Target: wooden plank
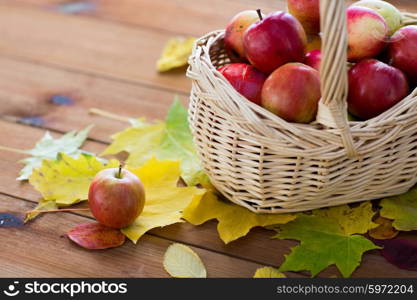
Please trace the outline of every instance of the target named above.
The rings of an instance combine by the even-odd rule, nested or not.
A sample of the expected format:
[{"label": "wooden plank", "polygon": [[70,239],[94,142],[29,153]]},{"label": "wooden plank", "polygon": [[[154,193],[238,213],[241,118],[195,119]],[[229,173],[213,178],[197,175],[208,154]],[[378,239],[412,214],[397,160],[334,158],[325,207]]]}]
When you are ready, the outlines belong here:
[{"label": "wooden plank", "polygon": [[[141,117],[145,116],[149,119],[164,119],[168,108],[173,100],[175,93],[123,82],[109,80],[95,76],[71,72],[65,70],[48,67],[41,65],[0,57],[0,112],[0,116],[33,123],[63,132],[83,128],[90,124],[97,124],[89,136],[94,139],[109,142],[112,134],[130,126],[126,123],[88,114],[89,109],[94,107],[124,116]],[[188,96],[180,95],[183,104],[187,106]]]},{"label": "wooden plank", "polygon": [[[154,1],[144,0],[121,0],[117,1],[105,0],[75,1],[70,2],[62,0],[43,0],[39,1],[27,0],[19,0],[14,2],[32,4],[53,11],[60,13],[66,13],[81,14],[104,19],[112,21],[125,23],[171,33],[189,35],[200,36],[207,32],[217,29],[224,28],[233,15],[243,10],[259,8],[266,12],[285,8],[285,1],[281,0],[272,1],[261,3],[253,3],[241,1],[233,1],[215,0],[207,1],[199,0],[195,1],[187,0],[158,0]],[[8,2],[6,0],[1,0],[0,3]]]},{"label": "wooden plank", "polygon": [[[235,14],[240,11],[259,8],[266,12],[270,12],[276,10],[286,10],[286,0],[231,0],[227,1],[221,0],[213,0],[209,1],[199,0],[194,1],[190,0],[157,0],[153,1],[145,0],[120,0],[116,2],[109,0],[71,1],[61,0],[18,0],[14,2],[36,5],[43,8],[61,13],[77,14],[81,14],[113,21],[170,32],[184,34],[199,36],[206,32],[216,29],[224,28],[230,18]],[[390,2],[399,8],[411,12],[417,11],[416,3],[412,0],[398,0]],[[0,0],[0,2],[4,2],[8,0]],[[348,3],[353,2],[349,0]]]},{"label": "wooden plank", "polygon": [[[219,239],[215,228],[216,222],[210,222],[204,225],[196,227],[186,223],[182,224],[178,224],[161,229],[153,230],[152,235],[178,241],[221,253],[244,259],[249,260],[265,265],[279,266],[283,260],[283,255],[290,252],[290,248],[296,245],[296,242],[286,240],[282,241],[271,239],[271,232],[262,229],[258,229],[246,237],[228,245],[224,245]],[[0,174],[0,192],[7,193],[14,196],[34,201],[40,196],[29,184],[21,184],[15,181],[20,166],[15,162],[22,158],[22,155],[11,153],[0,153],[0,169],[3,170]],[[0,121],[0,126],[2,134],[0,134],[0,145],[7,145],[11,147],[22,149],[30,148],[34,143],[44,132],[38,129]],[[364,261],[360,268],[354,273],[354,276],[361,277],[382,277],[386,276],[403,277],[412,277],[416,275],[416,272],[401,270],[387,263],[376,251],[372,251],[364,256]],[[88,142],[85,149],[94,152],[99,151],[105,146],[94,142]],[[321,273],[320,276],[339,276],[338,271],[333,267]]]},{"label": "wooden plank", "polygon": [[[2,242],[2,249],[0,257],[0,277],[169,277],[162,267],[163,257],[167,247],[173,242],[146,234],[137,245],[127,241],[123,246],[103,251],[91,251],[83,249],[62,236],[74,226],[85,223],[91,223],[92,220],[69,213],[54,213],[41,216],[39,220],[18,228],[0,228],[0,238]],[[206,265],[209,277],[251,277],[259,265],[254,263],[235,258],[199,248],[193,247]],[[9,197],[0,194],[1,211],[18,215],[34,206],[32,203]]]},{"label": "wooden plank", "polygon": [[119,80],[155,86],[171,91],[188,93],[190,86],[190,82],[185,76],[184,69],[164,74],[157,74],[155,64],[167,40],[173,36],[171,34],[108,22],[96,19],[76,16],[61,15],[46,11],[34,9],[29,6],[16,5],[6,2],[10,4],[0,4],[0,55],[15,57],[40,63],[53,65],[90,74],[95,74]]}]

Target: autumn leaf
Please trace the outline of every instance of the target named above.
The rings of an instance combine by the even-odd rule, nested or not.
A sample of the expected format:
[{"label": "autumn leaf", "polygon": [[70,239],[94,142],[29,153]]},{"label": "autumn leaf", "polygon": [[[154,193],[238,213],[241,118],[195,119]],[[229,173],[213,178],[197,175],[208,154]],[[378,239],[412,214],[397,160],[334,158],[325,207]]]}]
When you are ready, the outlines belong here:
[{"label": "autumn leaf", "polygon": [[185,208],[193,201],[198,201],[205,194],[205,190],[194,187],[177,187],[180,176],[180,163],[177,161],[160,161],[153,157],[141,167],[135,169],[129,168],[129,170],[138,176],[144,185],[146,193],[146,201],[143,211],[133,224],[126,228],[122,229],[122,232],[135,243],[146,232],[154,228],[170,225],[181,221],[182,213]]},{"label": "autumn leaf", "polygon": [[79,154],[84,153],[89,153],[79,149],[83,144],[87,138],[88,134],[92,127],[91,125],[86,128],[78,132],[74,131],[69,132],[59,138],[55,139],[47,132],[40,141],[36,144],[34,148],[25,152],[32,157],[25,158],[21,161],[26,165],[20,172],[20,176],[16,180],[27,180],[32,173],[33,169],[41,167],[42,161],[45,160],[56,160],[58,153],[64,153],[72,157],[78,157]]},{"label": "autumn leaf", "polygon": [[120,246],[124,244],[125,240],[125,236],[117,229],[111,228],[103,225],[99,223],[90,223],[86,224],[78,225],[71,229],[67,234],[68,238],[80,246],[87,249],[94,250],[98,250],[112,248]]},{"label": "autumn leaf", "polygon": [[393,220],[393,227],[401,231],[410,231],[417,230],[417,188],[414,188],[406,193],[401,195],[388,198],[381,200],[380,205],[382,207],[380,211],[380,215],[386,218]]},{"label": "autumn leaf", "polygon": [[180,67],[186,66],[188,63],[188,59],[192,52],[192,48],[194,43],[196,39],[192,37],[185,38],[179,37],[177,38],[173,38],[168,41],[164,49],[160,58],[157,62],[157,68],[158,72],[164,72]]},{"label": "autumn leaf", "polygon": [[55,210],[60,208],[57,206],[55,201],[51,200],[47,200],[41,199],[36,207],[31,211],[27,213],[26,213],[24,221],[26,223],[32,220],[42,213],[42,211]]},{"label": "autumn leaf", "polygon": [[217,219],[219,223],[217,227],[220,237],[226,244],[246,235],[253,227],[262,226],[267,226],[279,224],[284,224],[295,219],[296,215],[282,214],[256,214],[242,207],[232,203],[219,200],[215,194],[209,191],[202,199],[194,199],[192,203],[186,208],[183,214],[184,219],[194,225],[200,225],[211,219]]},{"label": "autumn leaf", "polygon": [[399,231],[395,229],[392,225],[393,221],[380,216],[373,222],[380,225],[377,227],[372,229],[368,232],[369,236],[370,236],[375,239],[391,239],[395,237],[399,234]]},{"label": "autumn leaf", "polygon": [[206,278],[207,274],[206,269],[203,263],[197,254],[190,248],[182,244],[175,243],[169,246],[164,256],[164,260],[163,264],[164,268],[172,277],[179,278]]},{"label": "autumn leaf", "polygon": [[163,160],[181,160],[181,176],[188,185],[195,185],[200,182],[205,180],[205,174],[202,169],[201,164],[196,151],[191,131],[189,127],[187,110],[183,107],[179,101],[175,100],[167,115],[166,122],[166,128],[160,145],[156,152],[157,158]]},{"label": "autumn leaf", "polygon": [[187,118],[187,111],[178,100],[175,100],[168,112],[167,117],[165,122],[159,122],[152,124],[144,124],[129,128],[112,136],[114,142],[100,155],[107,155],[116,154],[125,151],[130,154],[126,162],[129,166],[136,167],[140,166],[153,156],[161,160],[181,160],[181,176],[188,185],[195,185],[202,182],[204,186],[209,186],[207,177],[203,171],[193,141]]},{"label": "autumn leaf", "polygon": [[309,270],[313,277],[329,266],[335,264],[344,277],[349,277],[355,269],[359,266],[361,259],[363,253],[369,250],[379,248],[369,240],[358,234],[364,234],[370,229],[379,226],[371,221],[374,213],[370,202],[366,202],[357,207],[351,208],[346,205],[326,209],[314,210],[311,215],[303,214],[299,214],[295,220],[287,224],[278,226],[278,233],[274,238],[299,240],[300,244],[292,249],[290,254],[286,255],[284,263],[280,267],[279,271],[296,271]]},{"label": "autumn leaf", "polygon": [[107,155],[116,154],[125,151],[129,153],[129,156],[125,164],[136,167],[140,166],[153,156],[155,155],[155,151],[159,146],[161,144],[165,129],[165,123],[161,122],[154,124],[149,124],[139,127],[132,127],[113,135],[112,138],[115,141],[100,155]]},{"label": "autumn leaf", "polygon": [[58,206],[75,204],[80,201],[87,200],[88,196],[89,185],[97,173],[104,169],[111,168],[115,168],[119,166],[119,162],[115,160],[111,160],[105,165],[95,156],[87,154],[82,154],[75,158],[63,153],[59,153],[57,160],[44,160],[40,168],[34,170],[29,180],[32,186],[41,193],[45,201],[55,201]]},{"label": "autumn leaf", "polygon": [[278,269],[271,267],[263,267],[257,269],[253,277],[254,278],[286,278],[286,276],[282,273],[278,271]]},{"label": "autumn leaf", "polygon": [[375,244],[376,244],[382,247],[381,252],[382,256],[389,262],[399,268],[413,271],[417,271],[417,242],[413,240],[397,239],[391,239],[387,240],[374,240]]}]

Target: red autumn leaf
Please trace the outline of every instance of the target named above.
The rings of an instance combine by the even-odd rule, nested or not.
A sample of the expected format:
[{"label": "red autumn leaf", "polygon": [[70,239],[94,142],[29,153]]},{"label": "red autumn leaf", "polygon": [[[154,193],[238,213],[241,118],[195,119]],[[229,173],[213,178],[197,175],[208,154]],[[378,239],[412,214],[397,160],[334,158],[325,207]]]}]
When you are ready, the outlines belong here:
[{"label": "red autumn leaf", "polygon": [[78,225],[71,229],[67,234],[70,240],[71,240],[82,247],[93,250],[105,249],[117,247],[122,245],[125,241],[125,235],[120,232],[120,230],[108,227],[98,223],[90,223]]},{"label": "red autumn leaf", "polygon": [[378,240],[372,239],[373,242],[378,245],[384,247],[380,250],[382,255],[386,260],[399,268],[408,270],[417,271],[417,242],[409,240],[399,239],[382,240]]}]

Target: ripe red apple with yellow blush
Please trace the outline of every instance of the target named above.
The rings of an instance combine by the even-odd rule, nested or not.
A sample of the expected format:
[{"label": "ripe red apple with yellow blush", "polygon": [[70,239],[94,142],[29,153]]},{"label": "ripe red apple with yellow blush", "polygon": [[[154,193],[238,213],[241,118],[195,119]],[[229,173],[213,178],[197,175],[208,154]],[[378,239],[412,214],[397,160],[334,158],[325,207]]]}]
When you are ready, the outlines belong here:
[{"label": "ripe red apple with yellow blush", "polygon": [[359,6],[366,7],[372,9],[378,13],[384,18],[387,23],[390,36],[394,34],[398,29],[402,27],[402,15],[400,11],[394,6],[387,1],[377,0],[361,0],[352,4],[352,6]]},{"label": "ripe red apple with yellow blush", "polygon": [[318,108],[318,103],[321,97],[319,72],[316,70],[302,63],[289,63],[274,71],[265,82],[262,92],[262,106],[288,122],[309,123],[315,119]]},{"label": "ripe red apple with yellow blush", "polygon": [[364,7],[357,7],[353,6],[347,9],[348,42],[348,60],[352,62],[356,62],[363,59],[376,57],[384,50],[388,37],[388,27],[384,18],[378,13],[371,9]]},{"label": "ripe red apple with yellow blush", "polygon": [[409,79],[412,81],[413,85],[417,85],[417,25],[410,25],[404,27],[400,29],[392,36],[391,41],[388,47],[388,58],[391,65],[401,70],[407,74]]},{"label": "ripe red apple with yellow blush", "polygon": [[119,169],[115,168],[107,169],[100,171],[95,177],[90,186],[88,200],[89,206],[92,213],[98,222],[109,227],[116,228],[123,228],[133,223],[143,210],[145,203],[145,192],[143,184],[138,177],[129,171],[120,167]]},{"label": "ripe red apple with yellow blush", "polygon": [[251,25],[247,30],[244,36],[244,46],[246,51],[246,55],[251,64],[259,70],[267,74],[269,74],[281,66],[289,62],[303,62],[307,43],[307,37],[303,28],[298,20],[288,13],[280,11],[269,14],[261,20]]},{"label": "ripe red apple with yellow blush", "polygon": [[245,50],[243,43],[243,37],[245,32],[247,28],[255,22],[259,20],[259,16],[256,10],[247,10],[241,12],[234,16],[228,24],[226,28],[224,39],[225,46],[226,50],[231,58],[236,60],[236,58],[246,58]]},{"label": "ripe red apple with yellow blush", "polygon": [[291,14],[298,19],[304,28],[307,34],[316,34],[320,32],[320,11],[319,0],[288,0],[287,2],[288,6],[288,10],[290,14]]},{"label": "ripe red apple with yellow blush", "polygon": [[321,57],[321,50],[315,50],[308,52],[306,55],[304,63],[305,64],[317,70],[318,71],[320,71]]},{"label": "ripe red apple with yellow blush", "polygon": [[229,82],[237,91],[249,100],[261,106],[261,93],[263,85],[268,75],[266,75],[250,65],[242,63],[235,63],[226,65],[218,69],[218,70]]},{"label": "ripe red apple with yellow blush", "polygon": [[365,120],[377,116],[387,110],[406,97],[409,92],[409,86],[406,77],[402,71],[386,64],[375,59],[367,59],[358,63],[350,69],[348,74],[349,82],[348,107],[351,114]]}]

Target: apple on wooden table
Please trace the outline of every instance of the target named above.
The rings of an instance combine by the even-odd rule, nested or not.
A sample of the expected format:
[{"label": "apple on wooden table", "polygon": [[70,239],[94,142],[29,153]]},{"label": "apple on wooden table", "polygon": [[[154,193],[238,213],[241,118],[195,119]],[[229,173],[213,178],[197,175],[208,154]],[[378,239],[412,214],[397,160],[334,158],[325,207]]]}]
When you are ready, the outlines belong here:
[{"label": "apple on wooden table", "polygon": [[145,202],[145,192],[143,184],[138,177],[129,171],[120,167],[119,169],[115,168],[106,169],[99,172],[95,177],[89,188],[89,192],[88,201],[90,209],[97,221],[106,226],[114,228],[123,228],[133,223],[143,210]]}]

